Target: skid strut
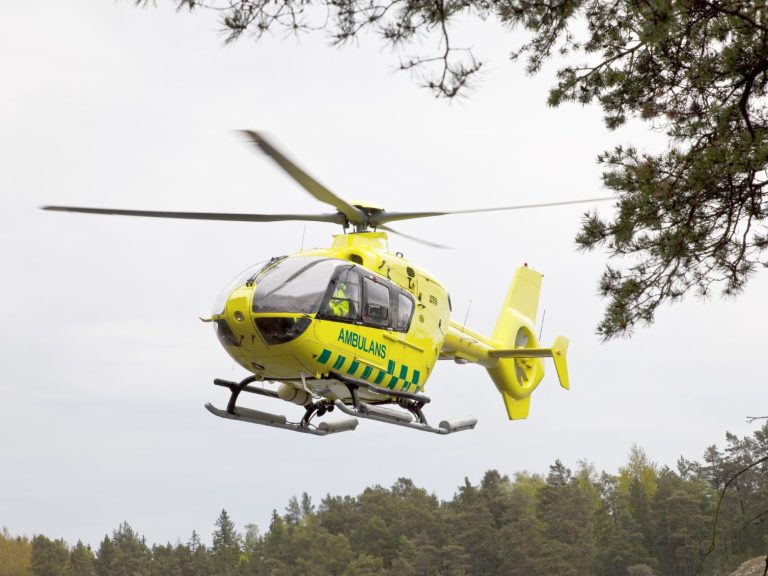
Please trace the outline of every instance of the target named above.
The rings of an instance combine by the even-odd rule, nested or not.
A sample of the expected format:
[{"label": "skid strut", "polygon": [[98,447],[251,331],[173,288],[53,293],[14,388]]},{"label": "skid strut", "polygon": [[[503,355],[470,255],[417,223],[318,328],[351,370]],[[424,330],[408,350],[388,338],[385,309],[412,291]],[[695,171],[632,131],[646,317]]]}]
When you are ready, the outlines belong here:
[{"label": "skid strut", "polygon": [[324,421],[316,425],[309,422],[315,416],[320,417],[334,409],[334,404],[329,401],[323,401],[311,402],[305,406],[305,414],[300,422],[291,422],[283,415],[278,415],[235,405],[241,392],[246,392],[275,398],[279,398],[276,392],[250,385],[258,379],[254,376],[250,376],[239,382],[233,382],[215,378],[214,384],[228,388],[231,394],[226,410],[219,409],[209,403],[205,404],[206,409],[213,414],[222,418],[230,419],[321,436],[355,429],[358,424],[357,418],[352,418],[335,421]]},{"label": "skid strut", "polygon": [[[333,374],[336,378],[345,384],[349,391],[352,399],[352,405],[348,406],[338,399],[334,401],[335,406],[341,411],[351,416],[369,419],[428,432],[444,435],[467,430],[474,429],[478,419],[471,417],[466,417],[450,420],[442,420],[437,427],[429,425],[422,411],[423,406],[431,401],[428,396],[400,391],[396,391],[366,383],[351,381],[337,374]],[[394,402],[408,412],[403,412],[361,401],[359,395],[359,388],[363,388],[389,398],[394,397]]]},{"label": "skid strut", "polygon": [[[421,394],[391,390],[368,383],[352,381],[334,373],[333,378],[347,386],[351,399],[351,406],[339,399],[333,400],[321,399],[312,401],[305,405],[305,414],[299,422],[291,422],[284,416],[238,406],[237,401],[240,394],[246,392],[279,399],[277,392],[251,385],[259,379],[252,375],[237,383],[220,379],[214,380],[214,384],[228,388],[230,395],[226,410],[220,410],[208,402],[205,406],[208,411],[219,417],[321,436],[355,429],[358,424],[358,417],[443,435],[473,429],[477,422],[476,418],[470,417],[441,421],[437,427],[430,425],[423,413],[424,406],[430,402],[430,398]],[[321,417],[328,413],[333,412],[335,408],[353,418],[334,421],[322,421],[316,425],[310,421],[315,417]],[[381,402],[374,404],[362,401],[360,397],[360,388],[381,396]],[[395,410],[379,404],[395,404],[406,411]]]}]

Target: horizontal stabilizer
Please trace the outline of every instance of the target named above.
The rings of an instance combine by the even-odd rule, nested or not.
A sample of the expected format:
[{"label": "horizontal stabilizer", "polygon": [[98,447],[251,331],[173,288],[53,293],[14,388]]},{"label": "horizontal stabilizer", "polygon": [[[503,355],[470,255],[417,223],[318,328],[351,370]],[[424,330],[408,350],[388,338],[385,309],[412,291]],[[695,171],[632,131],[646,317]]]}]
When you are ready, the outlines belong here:
[{"label": "horizontal stabilizer", "polygon": [[539,358],[552,357],[554,353],[552,348],[517,348],[515,349],[502,349],[492,350],[488,352],[488,356],[495,358]]},{"label": "horizontal stabilizer", "polygon": [[562,336],[558,336],[551,348],[530,348],[498,349],[489,351],[488,356],[494,358],[545,358],[550,357],[554,360],[555,367],[561,386],[566,389],[569,389],[569,379],[566,361],[566,357],[569,341]]}]

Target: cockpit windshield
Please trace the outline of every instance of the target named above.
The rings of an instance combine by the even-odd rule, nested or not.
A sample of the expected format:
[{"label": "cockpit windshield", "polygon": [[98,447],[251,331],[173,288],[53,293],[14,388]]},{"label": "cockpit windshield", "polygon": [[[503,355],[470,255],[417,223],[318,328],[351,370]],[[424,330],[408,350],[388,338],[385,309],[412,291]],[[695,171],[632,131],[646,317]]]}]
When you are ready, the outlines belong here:
[{"label": "cockpit windshield", "polygon": [[304,313],[309,314],[317,312],[330,280],[337,267],[346,263],[337,259],[299,256],[285,259],[261,271],[255,278],[256,287],[252,308],[254,313],[277,312]]},{"label": "cockpit windshield", "polygon": [[233,290],[243,285],[251,278],[257,275],[257,273],[265,268],[265,262],[261,262],[251,266],[239,274],[231,281],[227,285],[218,296],[215,301],[212,312],[213,315],[217,315],[223,312],[228,298]]}]

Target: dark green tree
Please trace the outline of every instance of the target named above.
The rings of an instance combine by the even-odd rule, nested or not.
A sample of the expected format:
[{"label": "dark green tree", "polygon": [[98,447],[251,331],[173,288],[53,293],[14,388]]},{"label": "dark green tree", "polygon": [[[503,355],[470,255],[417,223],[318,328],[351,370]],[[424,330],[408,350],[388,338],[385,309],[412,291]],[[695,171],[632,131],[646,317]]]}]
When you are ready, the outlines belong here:
[{"label": "dark green tree", "polygon": [[133,530],[128,523],[124,522],[117,529],[113,531],[112,538],[105,537],[101,544],[97,553],[96,570],[98,576],[150,576],[151,552],[144,539]]},{"label": "dark green tree", "polygon": [[109,536],[105,536],[101,542],[97,551],[95,561],[95,568],[98,576],[110,576],[111,573],[110,568],[114,561],[116,554],[115,548],[113,543]]},{"label": "dark green tree", "polygon": [[558,460],[551,466],[545,485],[538,491],[538,517],[542,522],[549,567],[552,573],[586,576],[592,574],[596,555],[593,518],[595,511],[590,497],[580,486],[577,478]]},{"label": "dark green tree", "polygon": [[510,576],[547,576],[554,573],[543,532],[543,526],[537,515],[537,504],[538,494],[544,483],[540,477],[519,473],[512,484],[512,488],[506,513],[507,517],[497,539],[499,548],[498,555],[503,560],[498,573]]},{"label": "dark green tree", "polygon": [[381,558],[364,554],[360,554],[359,556],[350,562],[343,574],[343,576],[386,576],[387,572],[384,570]]},{"label": "dark green tree", "polygon": [[738,293],[753,273],[767,263],[765,250],[768,246],[766,193],[768,160],[768,8],[763,0],[495,0],[436,0],[430,3],[407,0],[209,0],[175,0],[180,7],[196,8],[202,6],[216,10],[230,42],[251,31],[257,37],[273,29],[323,31],[338,45],[372,31],[396,48],[420,49],[424,35],[435,37],[436,52],[401,60],[401,69],[422,69],[426,85],[440,95],[453,98],[482,66],[470,49],[457,48],[449,36],[454,24],[471,17],[496,21],[507,28],[525,29],[529,42],[512,41],[514,58],[526,55],[528,72],[535,73],[556,54],[561,66],[547,102],[554,107],[566,102],[600,105],[607,128],[614,129],[634,117],[668,136],[668,147],[660,153],[646,153],[630,145],[613,148],[597,157],[604,166],[603,184],[617,194],[618,210],[608,217],[593,213],[586,216],[576,240],[583,250],[603,247],[621,263],[607,266],[600,282],[600,292],[609,302],[596,331],[605,338],[629,334],[637,325],[650,324],[659,305],[693,292],[705,295],[718,285],[726,295]]},{"label": "dark green tree", "polygon": [[183,576],[208,576],[210,573],[210,566],[211,562],[210,555],[206,547],[201,541],[199,534],[194,530],[188,542],[177,547],[176,554],[179,560],[181,571]]},{"label": "dark green tree", "polygon": [[654,570],[649,566],[645,564],[636,564],[627,567],[627,576],[656,576]]},{"label": "dark green tree", "polygon": [[503,544],[499,542],[500,534],[508,508],[507,499],[502,486],[506,488],[509,482],[507,478],[502,477],[496,470],[486,472],[479,488],[472,486],[467,478],[449,508],[453,512],[451,522],[455,531],[455,542],[460,543],[469,555],[470,572],[474,574],[491,574],[497,572],[507,553]]},{"label": "dark green tree", "polygon": [[292,496],[289,500],[288,504],[285,511],[284,518],[287,523],[291,525],[297,525],[301,521],[302,517],[302,512],[301,507],[296,496]]},{"label": "dark green tree", "polygon": [[95,562],[95,558],[90,546],[86,546],[80,541],[71,549],[69,561],[70,564],[71,576],[96,576]]},{"label": "dark green tree", "polygon": [[218,576],[231,576],[236,574],[240,559],[241,550],[240,541],[240,537],[236,530],[234,523],[230,518],[226,511],[223,508],[215,524],[216,528],[212,536],[211,559],[211,564],[213,569]]},{"label": "dark green tree", "polygon": [[32,546],[31,563],[32,573],[36,576],[67,576],[69,565],[69,559],[70,553],[67,544],[62,540],[51,540],[45,536],[41,535],[37,535],[32,540]]},{"label": "dark green tree", "polygon": [[297,575],[316,576],[342,576],[355,557],[349,541],[344,534],[332,534],[316,522],[309,522],[294,528],[290,533],[292,555],[288,563],[293,569],[293,573]]},{"label": "dark green tree", "polygon": [[709,505],[714,495],[702,481],[694,481],[684,482],[677,474],[665,468],[659,473],[658,486],[654,499],[654,515],[657,525],[660,565],[661,573],[688,576],[695,573],[703,552],[703,545],[710,530],[707,520],[709,516]]},{"label": "dark green tree", "polygon": [[603,473],[599,481],[600,491],[600,506],[595,516],[595,529],[597,548],[597,562],[596,575],[601,576],[610,576],[623,573],[630,566],[654,564],[653,551],[646,548],[641,530],[633,516],[628,494],[619,489],[619,478]]},{"label": "dark green tree", "polygon": [[302,518],[308,518],[313,515],[315,511],[315,507],[310,496],[307,492],[302,493],[301,506],[300,505]]},{"label": "dark green tree", "polygon": [[413,542],[413,549],[411,559],[411,565],[415,573],[419,576],[438,576],[442,567],[442,559],[440,556],[440,548],[436,546],[428,533],[421,532],[408,539]]},{"label": "dark green tree", "polygon": [[440,568],[440,574],[447,576],[466,576],[473,573],[470,570],[470,556],[462,545],[455,544],[444,545],[439,551],[439,555],[442,561],[442,565]]},{"label": "dark green tree", "polygon": [[391,573],[400,576],[415,576],[417,573],[414,562],[417,552],[415,545],[407,538],[401,536],[399,541],[397,557],[391,562]]},{"label": "dark green tree", "polygon": [[164,545],[156,545],[152,546],[152,560],[150,566],[150,572],[151,576],[182,576],[182,557],[178,552],[178,548],[170,544]]},{"label": "dark green tree", "polygon": [[292,557],[290,533],[283,517],[278,514],[276,510],[273,510],[270,525],[263,539],[263,549],[265,557],[267,563],[280,562],[286,565],[291,561]]}]

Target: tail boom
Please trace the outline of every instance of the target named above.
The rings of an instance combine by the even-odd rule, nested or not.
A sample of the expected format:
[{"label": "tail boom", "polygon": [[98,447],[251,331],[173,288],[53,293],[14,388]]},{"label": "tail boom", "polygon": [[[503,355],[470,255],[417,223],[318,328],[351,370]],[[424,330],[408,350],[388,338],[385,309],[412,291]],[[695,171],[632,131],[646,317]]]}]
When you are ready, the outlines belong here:
[{"label": "tail boom", "polygon": [[543,358],[552,358],[561,386],[568,390],[569,383],[566,359],[568,340],[559,335],[550,348],[539,347],[533,328],[536,316],[542,275],[526,267],[520,267],[516,272],[491,338],[485,337],[454,322],[450,322],[441,353],[441,358],[451,358],[460,363],[475,363],[484,366],[502,395],[509,419],[519,419],[528,417],[531,394],[545,375]]}]

